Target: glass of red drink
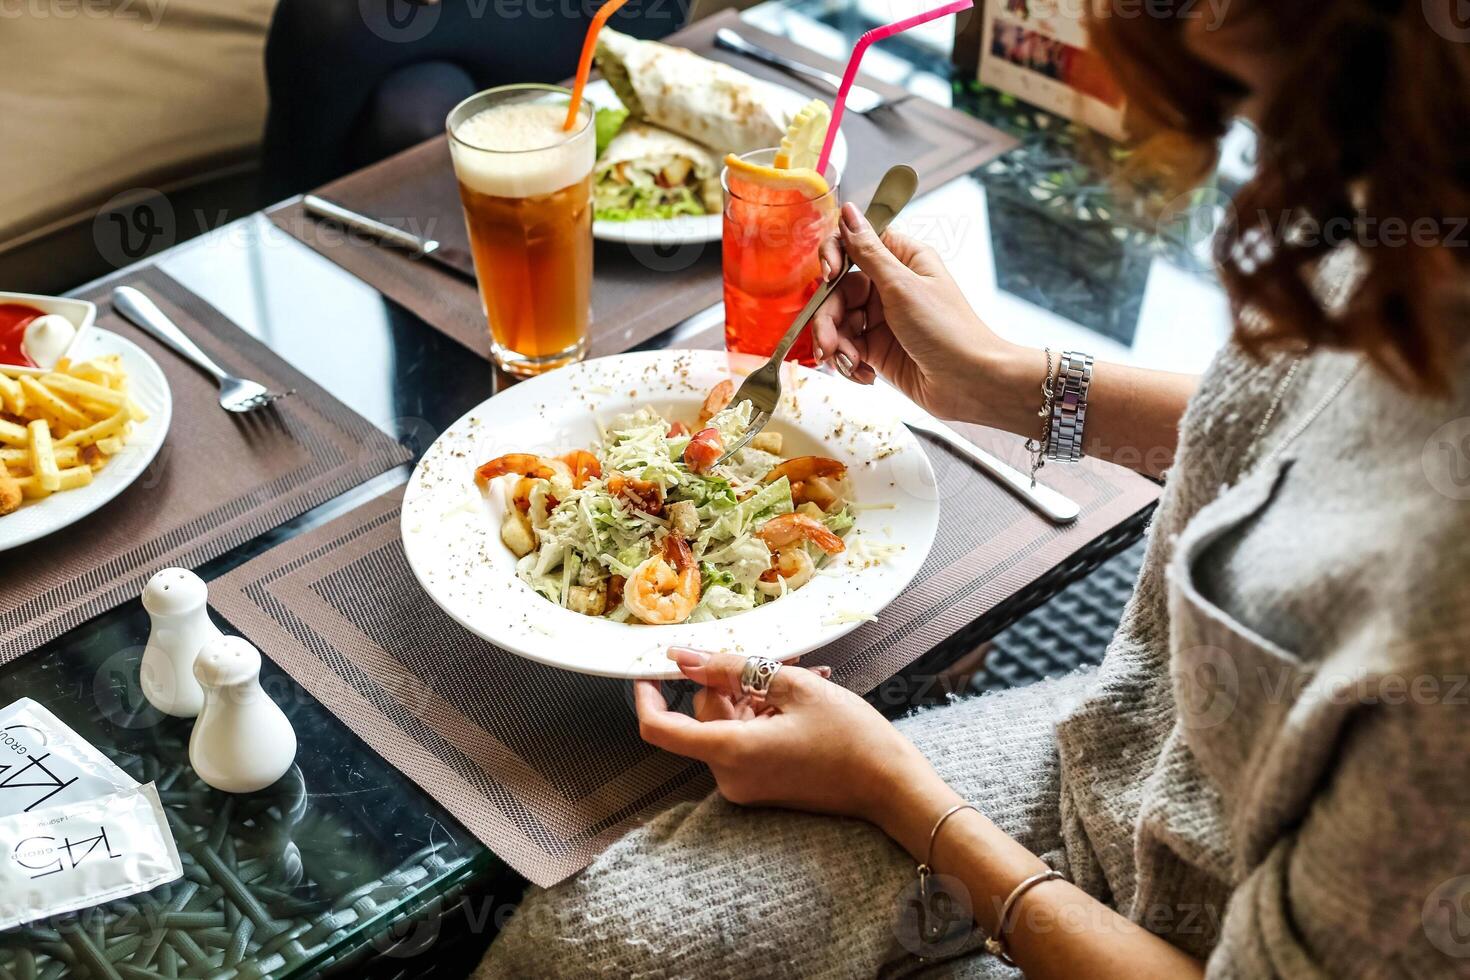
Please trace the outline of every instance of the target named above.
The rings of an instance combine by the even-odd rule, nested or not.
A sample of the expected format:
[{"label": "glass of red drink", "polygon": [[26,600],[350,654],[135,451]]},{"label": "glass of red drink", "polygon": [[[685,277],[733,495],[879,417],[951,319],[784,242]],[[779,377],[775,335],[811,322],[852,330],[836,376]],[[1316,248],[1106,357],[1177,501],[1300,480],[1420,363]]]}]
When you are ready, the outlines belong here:
[{"label": "glass of red drink", "polygon": [[[722,249],[726,334],[726,347],[731,351],[769,357],[797,314],[824,279],[818,250],[822,241],[836,232],[839,206],[838,175],[831,166],[825,175],[828,191],[817,195],[809,185],[756,182],[743,174],[736,176],[727,166],[722,175],[724,198]],[[809,331],[804,331],[785,358],[810,366],[815,364]],[[772,166],[776,149],[761,149],[742,155],[741,160],[764,167]]]}]

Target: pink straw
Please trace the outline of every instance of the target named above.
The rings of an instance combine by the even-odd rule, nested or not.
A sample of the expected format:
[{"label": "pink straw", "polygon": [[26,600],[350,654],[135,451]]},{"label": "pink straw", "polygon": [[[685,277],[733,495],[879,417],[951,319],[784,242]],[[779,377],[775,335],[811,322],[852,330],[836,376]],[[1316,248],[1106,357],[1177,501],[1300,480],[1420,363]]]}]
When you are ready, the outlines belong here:
[{"label": "pink straw", "polygon": [[875,43],[919,25],[972,7],[975,0],[952,0],[952,2],[928,11],[872,29],[863,34],[856,44],[845,69],[835,101],[832,116],[816,169],[819,174],[825,175],[828,162],[840,125],[845,106],[845,100],[854,82],[863,56],[867,48]]}]

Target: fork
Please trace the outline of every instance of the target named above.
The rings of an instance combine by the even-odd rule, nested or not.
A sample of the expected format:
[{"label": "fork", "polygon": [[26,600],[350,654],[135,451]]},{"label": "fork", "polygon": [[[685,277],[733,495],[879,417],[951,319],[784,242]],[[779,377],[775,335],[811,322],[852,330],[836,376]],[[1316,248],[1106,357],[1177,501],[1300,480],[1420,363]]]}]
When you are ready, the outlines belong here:
[{"label": "fork", "polygon": [[258,382],[234,376],[225,371],[187,336],[157,305],[149,296],[132,286],[120,286],[112,292],[113,307],[124,317],[165,345],[213,377],[220,389],[219,404],[225,410],[234,413],[248,413],[266,406],[290,393],[273,393]]},{"label": "fork", "polygon": [[[747,377],[729,403],[735,406],[748,399],[754,409],[750,428],[713,465],[722,464],[743,448],[769,423],[781,398],[780,370],[785,355],[817,310],[853,267],[852,259],[844,257],[843,265],[838,274],[816,291],[790,325],[768,361]],[[881,236],[896,215],[907,205],[917,187],[917,172],[905,165],[898,165],[889,169],[882,179],[865,213],[876,234]]]}]

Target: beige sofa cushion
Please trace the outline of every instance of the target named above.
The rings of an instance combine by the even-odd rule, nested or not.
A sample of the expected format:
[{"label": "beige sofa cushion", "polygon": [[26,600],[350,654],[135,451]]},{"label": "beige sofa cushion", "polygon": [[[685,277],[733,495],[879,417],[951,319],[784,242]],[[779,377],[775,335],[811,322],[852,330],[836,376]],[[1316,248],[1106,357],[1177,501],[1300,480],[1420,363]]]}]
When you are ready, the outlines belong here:
[{"label": "beige sofa cushion", "polygon": [[118,193],[137,188],[167,189],[253,158],[262,134],[267,106],[262,53],[274,0],[75,0],[71,3],[26,4],[23,13],[0,24],[0,62],[5,65],[6,82],[0,88],[0,118],[6,146],[0,157],[0,250],[83,217]]}]

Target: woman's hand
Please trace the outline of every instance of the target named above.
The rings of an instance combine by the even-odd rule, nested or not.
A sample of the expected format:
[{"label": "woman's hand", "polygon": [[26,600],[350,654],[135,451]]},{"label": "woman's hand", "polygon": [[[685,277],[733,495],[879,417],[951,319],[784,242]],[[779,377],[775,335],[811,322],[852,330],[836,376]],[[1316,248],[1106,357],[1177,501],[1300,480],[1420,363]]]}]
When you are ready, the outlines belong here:
[{"label": "woman's hand", "polygon": [[[820,308],[812,323],[819,359],[832,361],[844,375],[860,383],[872,383],[875,370],[930,412],[943,418],[997,425],[1008,421],[1018,396],[1009,389],[1013,380],[1036,389],[1043,374],[1042,355],[1003,341],[979,320],[933,248],[890,230],[880,239],[855,205],[843,206],[839,237],[824,243],[821,258],[828,269],[841,269],[843,250],[858,266]],[[1034,413],[1040,390],[1024,399]]]},{"label": "woman's hand", "polygon": [[758,711],[740,694],[740,676],[746,656],[675,649],[668,653],[686,677],[704,687],[695,697],[695,718],[668,709],[657,682],[639,681],[635,693],[642,737],[653,745],[709,764],[723,796],[735,803],[767,805],[864,819],[884,827],[891,803],[918,785],[944,785],[922,754],[866,701],[814,671],[788,665],[775,673],[764,708]]}]

